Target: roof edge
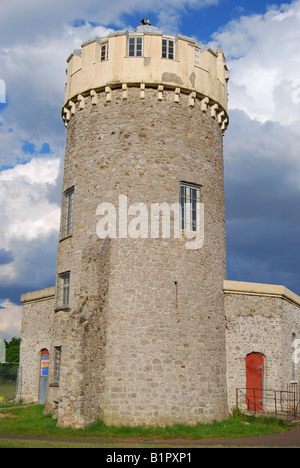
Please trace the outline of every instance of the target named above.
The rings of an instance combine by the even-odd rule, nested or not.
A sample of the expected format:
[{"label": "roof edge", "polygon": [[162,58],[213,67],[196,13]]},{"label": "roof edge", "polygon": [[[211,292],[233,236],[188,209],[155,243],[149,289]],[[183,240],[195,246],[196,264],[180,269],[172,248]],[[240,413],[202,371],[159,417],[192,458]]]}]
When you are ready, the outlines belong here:
[{"label": "roof edge", "polygon": [[25,303],[41,301],[50,299],[55,297],[55,287],[51,287],[49,288],[48,288],[23,294],[21,297],[21,301],[23,304]]},{"label": "roof edge", "polygon": [[300,297],[295,293],[285,287],[286,286],[279,285],[256,283],[241,282],[237,281],[224,280],[223,287],[224,293],[237,294],[259,295],[264,296],[276,297],[281,298],[300,306]]}]

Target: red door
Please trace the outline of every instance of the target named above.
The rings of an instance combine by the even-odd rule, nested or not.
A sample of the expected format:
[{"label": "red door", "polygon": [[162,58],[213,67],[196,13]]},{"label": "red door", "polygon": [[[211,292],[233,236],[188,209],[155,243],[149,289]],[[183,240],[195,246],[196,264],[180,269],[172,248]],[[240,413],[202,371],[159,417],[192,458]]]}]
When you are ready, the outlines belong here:
[{"label": "red door", "polygon": [[258,353],[252,353],[246,356],[246,402],[248,410],[257,411],[263,411],[264,385],[264,374],[265,370],[264,361],[264,356]]}]

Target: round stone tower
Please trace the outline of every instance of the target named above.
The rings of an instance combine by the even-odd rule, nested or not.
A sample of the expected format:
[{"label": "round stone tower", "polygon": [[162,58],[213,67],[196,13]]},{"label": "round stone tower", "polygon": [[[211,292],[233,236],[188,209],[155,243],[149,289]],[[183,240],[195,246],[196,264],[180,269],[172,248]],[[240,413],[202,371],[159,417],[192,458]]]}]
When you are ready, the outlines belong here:
[{"label": "round stone tower", "polygon": [[228,123],[227,108],[227,68],[222,51],[215,52],[184,36],[166,36],[146,20],[134,32],[122,31],[86,42],[69,57],[65,99],[62,114],[67,130],[60,238],[57,263],[56,305],[53,328],[50,374],[46,410],[56,415],[60,426],[81,427],[100,418],[108,425],[167,425],[180,422],[190,424],[224,418],[227,412],[223,283],[225,276],[225,228],[222,138]]}]

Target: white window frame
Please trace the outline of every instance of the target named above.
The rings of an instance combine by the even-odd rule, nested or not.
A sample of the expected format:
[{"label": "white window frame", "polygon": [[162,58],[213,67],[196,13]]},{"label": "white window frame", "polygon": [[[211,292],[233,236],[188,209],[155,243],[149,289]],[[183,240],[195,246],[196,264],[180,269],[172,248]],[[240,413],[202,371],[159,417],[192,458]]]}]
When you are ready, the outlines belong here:
[{"label": "white window frame", "polygon": [[62,202],[61,226],[60,233],[60,239],[63,239],[72,236],[73,232],[73,220],[74,200],[74,196],[75,188],[73,187],[63,193]]},{"label": "white window frame", "polygon": [[203,224],[202,203],[202,186],[184,182],[180,182],[180,196],[181,218],[181,230],[192,233],[202,234],[203,229],[202,222]]},{"label": "white window frame", "polygon": [[200,57],[201,51],[200,47],[195,46],[195,66],[201,67],[200,66],[200,59],[201,61]]},{"label": "white window frame", "polygon": [[109,50],[109,45],[108,41],[100,44],[100,61],[102,62],[108,60]]},{"label": "white window frame", "polygon": [[69,271],[58,274],[57,283],[57,288],[56,307],[57,309],[69,307],[70,301],[70,281],[71,273],[72,272]]},{"label": "white window frame", "polygon": [[143,36],[129,36],[128,43],[128,56],[131,57],[143,57]]},{"label": "white window frame", "polygon": [[167,37],[163,37],[162,40],[162,58],[173,60],[174,60],[175,56],[175,40]]}]

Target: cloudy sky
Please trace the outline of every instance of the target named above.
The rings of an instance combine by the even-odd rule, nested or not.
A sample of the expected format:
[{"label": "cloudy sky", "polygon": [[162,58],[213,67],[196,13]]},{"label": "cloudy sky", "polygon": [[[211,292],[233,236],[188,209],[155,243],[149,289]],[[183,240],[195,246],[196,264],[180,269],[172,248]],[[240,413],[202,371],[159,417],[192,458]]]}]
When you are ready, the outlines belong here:
[{"label": "cloudy sky", "polygon": [[8,339],[19,334],[21,314],[20,294],[54,285],[60,209],[60,199],[65,137],[65,129],[60,116],[64,95],[66,58],[85,41],[96,35],[103,36],[112,30],[133,29],[140,24],[141,18],[149,18],[152,24],[169,33],[181,33],[215,49],[221,48],[226,56],[230,73],[229,98],[230,125],[224,139],[227,238],[227,278],[233,280],[282,284],[300,295],[299,266],[300,236],[300,0],[282,2],[258,0],[113,0],[109,2],[101,0],[12,0],[1,5],[0,22],[0,338]]}]

